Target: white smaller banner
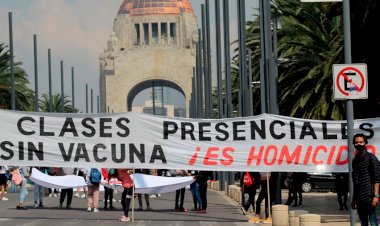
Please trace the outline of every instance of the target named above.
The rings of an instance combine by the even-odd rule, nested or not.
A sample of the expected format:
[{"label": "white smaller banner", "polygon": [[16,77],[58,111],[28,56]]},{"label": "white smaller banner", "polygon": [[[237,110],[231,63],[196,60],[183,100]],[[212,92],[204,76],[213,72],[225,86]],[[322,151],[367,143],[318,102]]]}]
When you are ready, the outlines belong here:
[{"label": "white smaller banner", "polygon": [[[169,177],[155,176],[143,174],[133,174],[131,176],[135,183],[135,193],[140,194],[155,194],[172,192],[181,189],[194,182],[193,176],[179,177]],[[119,184],[109,184],[102,181],[102,185],[109,188],[117,190],[121,192],[125,189]]]},{"label": "white smaller banner", "polygon": [[58,189],[76,188],[77,187],[87,186],[86,182],[82,176],[71,175],[59,176],[51,176],[43,173],[37,169],[33,167],[32,172],[30,178],[33,182],[44,187]]},{"label": "white smaller banner", "polygon": [[[194,178],[190,176],[184,177],[168,177],[156,176],[141,174],[135,174],[131,176],[135,183],[135,193],[142,194],[151,194],[172,192],[185,187],[190,184],[194,182]],[[43,173],[37,169],[33,167],[30,178],[33,182],[47,188],[61,189],[74,188],[79,187],[88,186],[82,176],[69,175],[63,176],[51,176]],[[103,186],[118,190],[119,191],[123,191],[123,187],[120,185],[113,185],[102,183]]]}]

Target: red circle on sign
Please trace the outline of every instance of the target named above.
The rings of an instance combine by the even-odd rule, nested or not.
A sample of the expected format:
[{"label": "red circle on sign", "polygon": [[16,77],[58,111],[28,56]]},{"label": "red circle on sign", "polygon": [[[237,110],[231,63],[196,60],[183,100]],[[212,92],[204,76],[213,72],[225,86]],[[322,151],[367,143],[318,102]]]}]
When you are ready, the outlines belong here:
[{"label": "red circle on sign", "polygon": [[360,77],[362,82],[360,86],[361,87],[359,87],[354,84],[352,84],[358,88],[356,89],[358,92],[362,91],[363,88],[365,83],[364,82],[364,76],[357,68],[351,67],[348,67],[344,68],[339,72],[337,77],[336,80],[337,87],[340,92],[344,95],[349,96],[349,92],[344,91],[340,85],[339,84],[339,80],[342,75],[343,77],[343,79],[350,83],[352,82],[347,80],[347,76],[345,76],[343,72],[348,71],[348,70],[355,71]]}]

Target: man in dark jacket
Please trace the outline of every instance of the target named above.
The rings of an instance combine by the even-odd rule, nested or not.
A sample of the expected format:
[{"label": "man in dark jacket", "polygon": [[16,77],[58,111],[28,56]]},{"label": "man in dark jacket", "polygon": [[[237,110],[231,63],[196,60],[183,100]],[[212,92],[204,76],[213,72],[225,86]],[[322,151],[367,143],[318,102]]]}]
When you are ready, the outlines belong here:
[{"label": "man in dark jacket", "polygon": [[378,225],[376,213],[376,207],[379,201],[379,194],[380,172],[380,164],[376,156],[366,151],[368,142],[366,137],[362,134],[356,134],[353,139],[353,143],[357,152],[353,160],[352,164],[353,170],[352,174],[354,187],[353,199],[351,204],[352,208],[357,210],[362,226],[368,226],[369,221],[372,226]]}]

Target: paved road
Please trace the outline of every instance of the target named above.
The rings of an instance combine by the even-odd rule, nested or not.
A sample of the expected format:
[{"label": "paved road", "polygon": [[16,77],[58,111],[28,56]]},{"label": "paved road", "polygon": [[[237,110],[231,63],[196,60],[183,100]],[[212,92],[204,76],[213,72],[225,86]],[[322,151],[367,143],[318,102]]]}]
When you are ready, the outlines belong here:
[{"label": "paved road", "polygon": [[[29,210],[16,210],[16,204],[20,193],[7,193],[8,201],[0,201],[0,226],[17,225],[23,226],[38,225],[52,225],[56,226],[79,225],[91,226],[96,225],[108,225],[112,224],[119,225],[126,224],[143,226],[148,225],[191,226],[192,225],[210,226],[229,225],[256,225],[247,222],[252,215],[242,215],[238,204],[225,196],[223,192],[217,192],[209,190],[208,195],[209,205],[207,214],[198,214],[194,212],[189,212],[183,213],[174,211],[174,193],[163,194],[160,198],[151,199],[151,206],[155,211],[135,211],[135,222],[124,223],[117,220],[122,213],[121,204],[116,202],[117,211],[108,211],[101,209],[100,213],[86,212],[87,200],[80,198],[73,198],[72,209],[58,209],[59,198],[45,197],[44,200],[46,208],[42,209],[35,209],[32,207],[33,197],[33,191],[30,191],[25,203]],[[322,226],[349,226],[349,211],[339,211],[335,193],[308,193],[304,195],[304,206],[302,209],[307,210],[311,213],[320,214],[322,217]],[[191,195],[190,191],[186,191],[185,206],[190,209],[192,205]],[[114,198],[119,199],[121,194],[117,193]],[[286,193],[284,190],[282,198],[286,199]],[[104,207],[101,200],[100,208]],[[100,196],[103,197],[102,191]],[[134,206],[138,206],[136,202]]]},{"label": "paved road", "polygon": [[[16,210],[16,206],[19,195],[18,193],[6,194],[10,201],[0,201],[0,226],[17,225],[52,225],[56,226],[65,225],[108,225],[113,224],[117,225],[126,224],[117,220],[122,213],[121,204],[116,202],[117,211],[108,211],[101,209],[100,213],[86,212],[87,200],[80,198],[73,198],[72,209],[58,209],[59,198],[48,197],[44,197],[45,209],[35,209],[32,207],[33,201],[33,191],[30,191],[25,203],[29,210]],[[209,205],[207,214],[198,214],[195,212],[174,212],[174,201],[175,193],[162,194],[160,198],[151,199],[151,206],[155,211],[135,211],[135,223],[130,222],[127,224],[136,225],[170,225],[174,226],[201,225],[251,225],[247,220],[246,216],[241,215],[238,207],[235,203],[228,201],[225,197],[214,191],[209,191],[208,194]],[[191,192],[186,190],[185,199],[185,207],[192,208]],[[121,194],[117,193],[115,198],[119,199]],[[103,208],[103,202],[100,202],[100,208]],[[139,206],[136,202],[134,206]],[[100,196],[103,197],[102,191]]]}]

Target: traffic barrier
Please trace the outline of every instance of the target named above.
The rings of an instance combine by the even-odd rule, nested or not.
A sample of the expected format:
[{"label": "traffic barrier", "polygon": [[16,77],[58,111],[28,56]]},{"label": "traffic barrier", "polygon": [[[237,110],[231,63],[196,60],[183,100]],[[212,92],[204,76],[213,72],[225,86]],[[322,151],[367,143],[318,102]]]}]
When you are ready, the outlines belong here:
[{"label": "traffic barrier", "polygon": [[301,214],[303,215],[299,215],[299,224],[300,222],[299,226],[320,226],[321,224],[321,219],[320,215],[314,214]]},{"label": "traffic barrier", "polygon": [[272,226],[289,226],[289,213],[288,211],[289,209],[287,205],[278,204],[272,206]]},{"label": "traffic barrier", "polygon": [[300,223],[299,216],[305,214],[309,214],[309,212],[305,210],[291,210],[293,211],[289,211],[289,226],[300,226]]}]

